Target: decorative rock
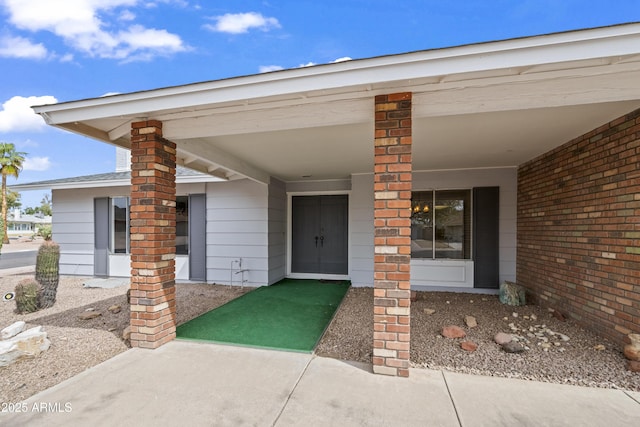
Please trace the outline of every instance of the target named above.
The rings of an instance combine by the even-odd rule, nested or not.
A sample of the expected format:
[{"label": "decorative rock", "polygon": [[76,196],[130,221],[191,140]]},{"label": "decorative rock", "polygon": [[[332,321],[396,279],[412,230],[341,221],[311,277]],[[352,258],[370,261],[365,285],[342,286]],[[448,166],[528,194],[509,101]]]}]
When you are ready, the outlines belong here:
[{"label": "decorative rock", "polygon": [[435,313],[436,311],[437,310],[433,309],[426,308],[423,310],[426,315],[431,315]]},{"label": "decorative rock", "polygon": [[557,310],[553,310],[555,311],[552,311],[552,315],[557,319],[564,322],[566,319],[564,315],[558,311]]},{"label": "decorative rock", "polygon": [[[566,335],[562,334],[558,334],[558,335],[562,341],[566,342],[570,340],[570,338]],[[553,335],[553,333],[550,334]]]},{"label": "decorative rock", "polygon": [[24,321],[18,321],[3,329],[0,333],[0,339],[5,340],[15,336],[25,330],[26,324]]},{"label": "decorative rock", "polygon": [[499,333],[498,333],[494,336],[494,340],[497,344],[502,345],[507,343],[513,341],[513,335],[501,332]]},{"label": "decorative rock", "polygon": [[627,369],[632,372],[640,372],[640,361],[636,361],[628,360],[627,363]]},{"label": "decorative rock", "polygon": [[499,294],[499,301],[503,304],[511,306],[522,306],[526,305],[525,291],[523,287],[511,282],[504,282],[500,285]]},{"label": "decorative rock", "polygon": [[461,328],[457,326],[448,326],[443,328],[441,333],[443,337],[450,338],[462,338],[466,336],[466,335],[465,331]]},{"label": "decorative rock", "polygon": [[108,311],[114,314],[116,314],[120,312],[121,310],[121,306],[119,305],[113,305],[108,308]]},{"label": "decorative rock", "polygon": [[51,343],[47,338],[47,333],[42,330],[42,326],[38,326],[20,333],[9,339],[0,342],[0,367],[8,365],[23,357],[33,357],[48,349]]},{"label": "decorative rock", "polygon": [[520,343],[511,341],[513,342],[508,342],[504,344],[501,346],[504,351],[508,353],[520,353],[525,351],[525,347],[520,344]]},{"label": "decorative rock", "polygon": [[517,312],[513,312],[512,315],[515,319],[516,318],[518,317],[518,313]]},{"label": "decorative rock", "polygon": [[601,344],[597,344],[599,345],[593,346],[594,350],[601,351],[605,350],[607,348],[603,345]]},{"label": "decorative rock", "polygon": [[460,343],[460,347],[464,350],[470,352],[474,352],[477,348],[478,346],[479,345],[471,341],[464,341]]},{"label": "decorative rock", "polygon": [[101,316],[101,313],[97,311],[86,311],[78,316],[80,320],[88,320],[93,319],[97,317]]},{"label": "decorative rock", "polygon": [[640,362],[640,334],[629,334],[625,341],[629,342],[629,344],[625,345],[623,352],[625,357],[631,361]]},{"label": "decorative rock", "polygon": [[476,318],[472,316],[465,316],[465,319],[464,319],[466,326],[470,328],[474,328],[478,326]]},{"label": "decorative rock", "polygon": [[530,320],[535,320],[533,321],[537,320],[537,316],[535,314],[531,314],[530,318],[532,319]]},{"label": "decorative rock", "polygon": [[127,326],[123,331],[122,335],[122,339],[125,340],[130,340],[131,331],[131,327],[129,326]]}]

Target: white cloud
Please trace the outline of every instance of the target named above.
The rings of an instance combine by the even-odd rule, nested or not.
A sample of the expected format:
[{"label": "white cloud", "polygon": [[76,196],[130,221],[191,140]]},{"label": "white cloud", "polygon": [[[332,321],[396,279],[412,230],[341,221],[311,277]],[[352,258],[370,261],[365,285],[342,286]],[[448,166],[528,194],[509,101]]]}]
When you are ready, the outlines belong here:
[{"label": "white cloud", "polygon": [[96,57],[122,59],[128,58],[135,60],[138,54],[142,60],[157,55],[163,55],[183,51],[187,49],[180,37],[161,29],[148,29],[133,23],[136,17],[130,9],[135,6],[146,7],[144,0],[65,0],[63,8],[58,1],[44,0],[0,0],[4,5],[9,15],[8,21],[18,29],[34,32],[48,31],[61,38],[74,49]]},{"label": "white cloud", "polygon": [[0,110],[0,132],[21,132],[38,131],[46,127],[44,120],[31,109],[31,106],[37,105],[52,104],[57,102],[56,98],[52,96],[42,96],[38,97],[34,96],[28,97],[15,96],[2,104],[2,110]]},{"label": "white cloud", "polygon": [[310,67],[317,65],[317,64],[313,62],[309,62],[305,64],[301,64],[297,67],[299,68]]},{"label": "white cloud", "polygon": [[274,28],[281,28],[279,21],[275,18],[271,17],[266,17],[259,13],[253,12],[246,13],[228,14],[212,17],[213,20],[216,21],[215,25],[208,24],[204,26],[207,29],[213,31],[234,34],[239,34],[248,32],[251,29],[259,29],[263,31],[268,31]]},{"label": "white cloud", "polygon": [[45,171],[51,168],[51,163],[48,157],[30,157],[26,156],[23,165],[23,171]]},{"label": "white cloud", "polygon": [[265,73],[275,71],[283,70],[285,68],[284,67],[277,65],[268,65],[266,66],[260,66],[259,68],[259,72],[261,73]]},{"label": "white cloud", "polygon": [[17,36],[15,37],[7,36],[0,38],[0,57],[26,58],[39,59],[45,58],[47,55],[47,49],[40,43],[33,43],[29,40],[25,38]]},{"label": "white cloud", "polygon": [[353,59],[350,57],[342,57],[337,59],[333,61],[332,62],[332,63],[336,63],[350,61]]}]

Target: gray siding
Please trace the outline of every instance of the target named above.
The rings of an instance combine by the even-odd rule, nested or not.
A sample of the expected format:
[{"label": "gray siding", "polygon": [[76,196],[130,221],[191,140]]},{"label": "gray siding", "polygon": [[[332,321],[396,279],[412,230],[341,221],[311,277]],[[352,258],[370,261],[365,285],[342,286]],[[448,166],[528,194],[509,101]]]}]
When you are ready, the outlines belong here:
[{"label": "gray siding", "polygon": [[67,275],[83,275],[92,276],[94,272],[94,197],[125,196],[129,194],[129,187],[115,187],[109,188],[59,190],[52,191],[53,220],[52,228],[53,238],[60,246],[61,251],[60,264],[60,273]]},{"label": "gray siding", "polygon": [[286,242],[287,212],[287,199],[285,182],[280,181],[272,178],[269,188],[268,211],[268,246],[268,283],[272,284],[284,278],[286,274]]},{"label": "gray siding", "polygon": [[517,168],[497,168],[495,169],[486,169],[451,171],[413,172],[413,191],[436,189],[448,189],[469,188],[485,186],[500,186],[499,237],[500,281],[515,281],[516,263],[516,228],[517,206]]},{"label": "gray siding", "polygon": [[352,190],[349,207],[351,248],[350,273],[352,285],[373,287],[373,279],[374,229],[374,174],[352,175]]},{"label": "gray siding", "polygon": [[246,286],[263,286],[269,282],[268,246],[268,186],[247,180],[233,181],[207,184],[207,282],[227,284],[233,279],[234,284],[240,284],[240,274],[231,276],[231,262],[242,258],[242,268],[249,270],[245,274]]},{"label": "gray siding", "polygon": [[[480,186],[500,186],[500,232],[499,239],[500,261],[500,281],[515,280],[516,260],[516,234],[517,170],[512,168],[474,170],[413,172],[413,190],[472,188]],[[350,201],[351,252],[350,273],[353,286],[373,286],[373,236],[374,232],[373,221],[373,174],[352,175],[352,191]],[[429,279],[429,268],[415,267],[412,271],[412,284],[419,283]]]}]

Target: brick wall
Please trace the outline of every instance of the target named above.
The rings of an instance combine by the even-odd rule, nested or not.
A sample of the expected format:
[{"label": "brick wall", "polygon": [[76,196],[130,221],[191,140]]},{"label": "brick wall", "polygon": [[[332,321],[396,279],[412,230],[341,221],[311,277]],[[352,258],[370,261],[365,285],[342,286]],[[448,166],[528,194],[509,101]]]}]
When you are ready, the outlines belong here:
[{"label": "brick wall", "polygon": [[521,166],[518,174],[517,281],[533,293],[533,297],[543,305],[551,307],[601,335],[621,345],[623,336],[631,332],[640,333],[640,110],[636,110],[573,140]]},{"label": "brick wall", "polygon": [[375,97],[374,185],[374,322],[373,369],[375,373],[405,377],[409,375],[410,327],[410,276],[411,194],[412,150],[411,93],[388,94]]},{"label": "brick wall", "polygon": [[131,139],[132,144],[130,229],[131,255],[131,343],[133,347],[155,348],[175,338],[176,321],[175,314],[175,228],[176,224],[175,207],[176,188],[175,184],[176,150],[175,144],[162,138],[162,123],[157,121],[145,121],[132,124]]}]

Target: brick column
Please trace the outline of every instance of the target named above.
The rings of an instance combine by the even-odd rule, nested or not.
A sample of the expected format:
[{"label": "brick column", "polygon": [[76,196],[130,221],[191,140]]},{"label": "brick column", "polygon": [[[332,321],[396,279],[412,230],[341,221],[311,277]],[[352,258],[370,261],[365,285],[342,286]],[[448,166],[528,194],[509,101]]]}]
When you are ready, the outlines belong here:
[{"label": "brick column", "polygon": [[409,373],[410,335],[410,270],[412,157],[411,93],[388,94],[375,97],[374,218],[374,322],[373,367],[374,373],[407,377]]},{"label": "brick column", "polygon": [[132,123],[131,140],[131,197],[130,220],[131,262],[131,343],[132,347],[156,348],[175,338],[176,323],[175,308],[175,210],[176,188],[175,184],[176,152],[176,144],[162,138],[162,123],[154,120]]}]

